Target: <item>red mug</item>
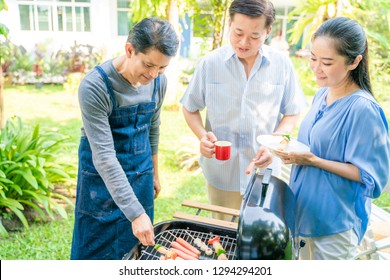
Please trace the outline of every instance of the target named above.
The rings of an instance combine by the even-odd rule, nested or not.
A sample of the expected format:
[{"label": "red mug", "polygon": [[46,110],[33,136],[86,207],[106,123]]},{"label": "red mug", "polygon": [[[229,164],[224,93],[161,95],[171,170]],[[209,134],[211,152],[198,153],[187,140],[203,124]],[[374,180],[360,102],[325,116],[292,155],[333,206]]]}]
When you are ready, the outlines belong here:
[{"label": "red mug", "polygon": [[218,160],[227,160],[230,158],[230,154],[231,148],[232,143],[227,141],[218,141],[214,143],[215,145],[215,158]]}]

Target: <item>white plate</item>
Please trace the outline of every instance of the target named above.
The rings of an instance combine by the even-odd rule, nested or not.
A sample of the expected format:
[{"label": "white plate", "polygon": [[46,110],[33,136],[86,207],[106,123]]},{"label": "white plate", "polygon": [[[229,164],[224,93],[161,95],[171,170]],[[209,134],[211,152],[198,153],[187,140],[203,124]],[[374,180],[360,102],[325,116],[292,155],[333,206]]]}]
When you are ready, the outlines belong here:
[{"label": "white plate", "polygon": [[281,151],[277,150],[283,138],[283,136],[265,135],[261,135],[257,137],[257,140],[261,145],[265,146],[273,151],[275,151],[283,153],[295,152],[300,153],[309,152],[310,148],[304,144],[292,138],[288,144],[284,151]]}]

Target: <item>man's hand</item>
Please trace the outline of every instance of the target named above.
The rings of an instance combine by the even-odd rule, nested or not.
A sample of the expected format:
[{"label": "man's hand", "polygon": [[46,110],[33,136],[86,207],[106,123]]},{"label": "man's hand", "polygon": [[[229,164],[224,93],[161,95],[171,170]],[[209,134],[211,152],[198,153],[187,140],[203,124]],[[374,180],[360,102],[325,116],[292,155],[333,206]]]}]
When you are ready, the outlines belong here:
[{"label": "man's hand", "polygon": [[161,190],[161,188],[160,181],[155,179],[154,182],[154,198],[155,200],[158,196]]},{"label": "man's hand", "polygon": [[200,152],[203,156],[207,158],[211,158],[214,157],[215,153],[215,146],[214,144],[217,140],[216,136],[212,133],[214,132],[207,132],[200,140]]},{"label": "man's hand", "polygon": [[256,167],[260,168],[264,168],[271,164],[272,162],[272,156],[271,152],[266,148],[267,147],[261,146],[257,152],[257,153],[254,159],[253,160],[255,164]]},{"label": "man's hand", "polygon": [[132,225],[132,229],[134,236],[138,238],[142,245],[147,246],[153,246],[155,245],[154,238],[154,230],[153,226],[149,217],[146,213],[143,213],[134,220],[133,219]]}]

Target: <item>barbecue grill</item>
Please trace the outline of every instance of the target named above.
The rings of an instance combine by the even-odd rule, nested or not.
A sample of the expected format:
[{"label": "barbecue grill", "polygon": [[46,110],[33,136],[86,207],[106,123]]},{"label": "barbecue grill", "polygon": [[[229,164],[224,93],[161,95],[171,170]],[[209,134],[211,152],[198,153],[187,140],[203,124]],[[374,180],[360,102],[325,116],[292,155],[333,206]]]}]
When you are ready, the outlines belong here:
[{"label": "barbecue grill", "polygon": [[[295,199],[293,193],[286,183],[275,177],[271,176],[272,170],[267,168],[263,174],[258,168],[251,178],[241,206],[237,231],[231,228],[187,220],[173,220],[160,223],[154,226],[155,238],[155,243],[170,248],[171,242],[180,237],[193,245],[194,238],[199,238],[206,243],[210,239],[219,235],[221,245],[225,249],[228,260],[283,259],[297,259],[299,254],[299,245],[294,235],[294,219]],[[151,246],[144,247],[139,243],[129,253],[125,255],[123,259],[142,260],[160,260],[160,254]],[[207,257],[203,251],[199,260],[217,259],[215,253]]]},{"label": "barbecue grill", "polygon": [[[178,237],[182,238],[191,244],[193,244],[192,238],[199,238],[204,241],[206,241],[217,235],[220,236],[220,242],[226,251],[226,255],[229,260],[233,260],[237,258],[236,245],[236,231],[228,228],[218,227],[211,225],[197,222],[181,220],[171,220],[173,221],[162,222],[154,226],[155,236],[155,243],[160,244],[168,248],[170,247],[170,243]],[[160,260],[160,254],[151,246],[146,247],[139,245],[133,248],[130,253],[125,256],[124,259],[155,260]],[[207,257],[203,251],[199,259],[218,259],[214,251],[213,255],[208,256]]]}]

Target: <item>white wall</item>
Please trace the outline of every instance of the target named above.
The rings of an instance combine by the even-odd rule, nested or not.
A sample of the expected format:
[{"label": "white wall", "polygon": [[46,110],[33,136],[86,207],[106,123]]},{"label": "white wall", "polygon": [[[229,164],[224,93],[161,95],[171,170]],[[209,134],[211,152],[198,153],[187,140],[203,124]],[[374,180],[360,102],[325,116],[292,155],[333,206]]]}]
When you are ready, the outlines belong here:
[{"label": "white wall", "polygon": [[[20,25],[18,3],[16,0],[6,0],[9,10],[0,12],[0,22],[6,25],[10,30],[9,38],[15,44],[24,46],[28,50],[33,50],[36,43],[49,42],[49,48],[55,51],[61,48],[66,48],[75,43],[73,42],[92,45],[106,53],[106,58],[112,57],[119,53],[123,53],[127,36],[117,36],[117,22],[116,1],[112,0],[91,0],[90,12],[91,16],[91,32],[64,32],[24,31],[20,30]],[[272,0],[275,6],[293,5],[294,0]],[[193,47],[191,52],[196,53],[197,47]],[[197,40],[193,38],[195,42]]]},{"label": "white wall", "polygon": [[111,57],[119,52],[123,52],[126,40],[126,36],[117,36],[117,29],[116,1],[108,0],[91,0],[91,6],[90,10],[91,20],[91,32],[67,32],[33,31],[25,31],[21,30],[19,16],[18,2],[14,0],[7,0],[9,10],[0,12],[0,22],[6,25],[10,29],[9,38],[14,44],[23,46],[30,51],[34,49],[36,43],[48,42],[51,49],[56,50],[62,48],[66,48],[74,44],[74,41],[81,44],[87,44],[92,45],[106,52],[106,57]]}]

